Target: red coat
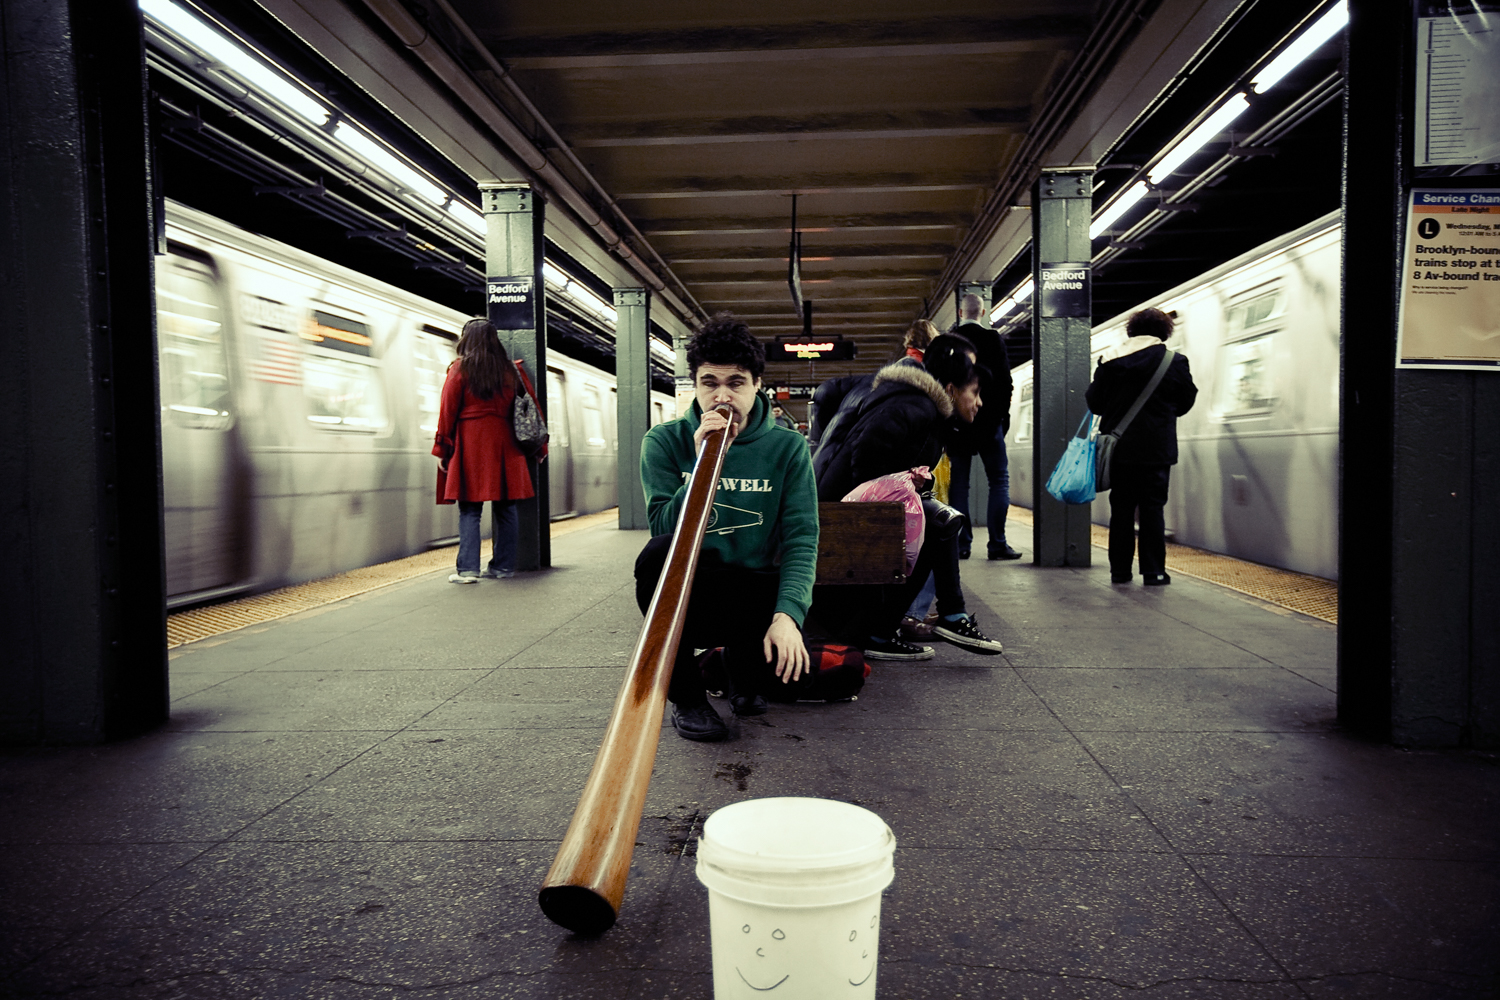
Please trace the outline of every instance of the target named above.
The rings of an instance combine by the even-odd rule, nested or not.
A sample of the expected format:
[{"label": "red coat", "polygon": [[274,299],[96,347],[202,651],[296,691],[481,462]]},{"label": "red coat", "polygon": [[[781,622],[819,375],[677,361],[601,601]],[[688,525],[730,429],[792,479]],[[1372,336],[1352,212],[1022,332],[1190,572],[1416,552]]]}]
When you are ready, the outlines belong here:
[{"label": "red coat", "polygon": [[534,491],[526,457],[516,442],[511,416],[516,390],[504,389],[488,400],[481,400],[468,390],[461,363],[455,361],[449,369],[442,392],[436,438],[432,453],[448,465],[446,474],[439,470],[436,503],[449,504],[459,501],[519,500],[534,497]]}]

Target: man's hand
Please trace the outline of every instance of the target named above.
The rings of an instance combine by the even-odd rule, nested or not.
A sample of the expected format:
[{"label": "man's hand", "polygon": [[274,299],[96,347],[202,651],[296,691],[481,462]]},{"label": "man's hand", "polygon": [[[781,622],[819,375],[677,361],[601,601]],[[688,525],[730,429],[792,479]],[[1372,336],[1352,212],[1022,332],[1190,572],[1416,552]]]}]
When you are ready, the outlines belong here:
[{"label": "man's hand", "polygon": [[444,460],[439,463],[438,469],[440,474],[446,476],[448,472],[448,461]]},{"label": "man's hand", "polygon": [[703,414],[699,427],[694,436],[695,451],[701,451],[704,440],[709,433],[728,427],[728,435],[731,442],[737,434],[737,424],[716,410],[711,410]]},{"label": "man's hand", "polygon": [[787,614],[778,611],[774,616],[763,641],[763,649],[766,661],[770,663],[773,659],[773,646],[776,665],[775,673],[785,683],[793,682],[810,669],[810,661],[801,632],[795,621]]}]

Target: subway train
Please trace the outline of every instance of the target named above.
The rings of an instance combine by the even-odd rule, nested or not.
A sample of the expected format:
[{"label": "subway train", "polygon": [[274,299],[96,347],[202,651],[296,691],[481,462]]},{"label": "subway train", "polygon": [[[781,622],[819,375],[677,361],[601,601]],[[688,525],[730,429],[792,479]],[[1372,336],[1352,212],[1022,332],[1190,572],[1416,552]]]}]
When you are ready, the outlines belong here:
[{"label": "subway train", "polygon": [[[1338,213],[1332,213],[1139,305],[1174,313],[1177,323],[1170,346],[1187,355],[1199,393],[1194,408],[1178,422],[1180,458],[1172,473],[1166,523],[1172,538],[1180,543],[1329,579],[1337,579],[1340,331],[1340,229]],[[1032,365],[1028,362],[1013,371],[1012,424],[1007,438],[1013,503],[1030,508],[1038,485],[1033,474]],[[1125,338],[1127,312],[1093,328],[1093,359]],[[1093,522],[1108,524],[1108,493],[1094,500]]]},{"label": "subway train", "polygon": [[[431,455],[442,383],[466,315],[266,238],[262,238],[178,203],[167,203],[168,252],[156,260],[167,582],[170,608],[313,579],[457,541],[457,507],[435,505],[436,461]],[[552,519],[604,510],[617,504],[615,377],[555,352],[549,352],[545,382],[551,439],[548,471]],[[676,414],[673,397],[656,391],[651,397],[652,423]]]}]

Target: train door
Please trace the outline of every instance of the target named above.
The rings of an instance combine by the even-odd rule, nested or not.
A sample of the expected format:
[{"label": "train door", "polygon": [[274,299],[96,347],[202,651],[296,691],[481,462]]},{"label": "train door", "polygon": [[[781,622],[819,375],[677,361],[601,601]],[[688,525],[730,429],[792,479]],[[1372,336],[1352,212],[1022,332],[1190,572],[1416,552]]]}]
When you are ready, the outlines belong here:
[{"label": "train door", "polygon": [[573,478],[571,468],[572,458],[567,397],[568,386],[564,372],[549,366],[546,373],[547,422],[549,435],[547,463],[550,495],[550,518],[555,519],[575,513],[577,509],[571,486]]},{"label": "train door", "polygon": [[[419,449],[429,449],[436,433],[442,392],[449,364],[454,360],[457,335],[430,325],[424,325],[416,335],[413,344],[413,375],[416,397],[417,425],[415,439]],[[425,483],[430,481],[430,475],[423,474],[418,477],[423,492],[419,494],[418,509],[429,513],[424,533],[427,541],[445,540],[457,536],[457,505],[438,505],[431,502],[430,495],[425,493]],[[418,463],[429,472],[435,472],[436,458],[426,463]]]},{"label": "train door", "polygon": [[245,491],[237,473],[236,410],[231,389],[220,282],[210,260],[188,257],[177,248],[158,261],[156,283],[164,486],[164,521],[168,601],[234,586],[245,573]]},{"label": "train door", "polygon": [[581,513],[593,513],[615,505],[608,467],[610,462],[608,433],[605,421],[603,398],[597,385],[581,381],[577,388],[581,426],[573,443],[574,497],[577,510]]}]

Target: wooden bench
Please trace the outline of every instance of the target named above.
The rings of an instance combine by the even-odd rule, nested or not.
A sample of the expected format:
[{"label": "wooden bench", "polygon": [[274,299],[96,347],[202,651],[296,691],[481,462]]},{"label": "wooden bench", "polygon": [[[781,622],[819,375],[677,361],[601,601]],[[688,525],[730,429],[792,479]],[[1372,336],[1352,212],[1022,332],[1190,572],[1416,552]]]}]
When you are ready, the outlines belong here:
[{"label": "wooden bench", "polygon": [[893,502],[819,503],[820,531],[816,585],[861,585],[905,583],[905,512],[902,504]]}]

